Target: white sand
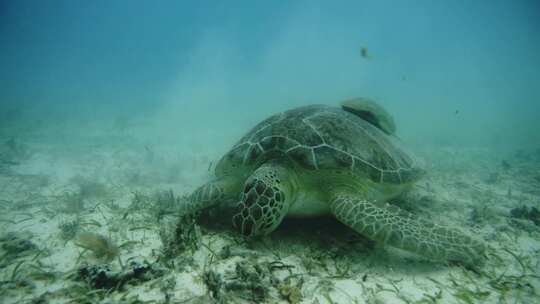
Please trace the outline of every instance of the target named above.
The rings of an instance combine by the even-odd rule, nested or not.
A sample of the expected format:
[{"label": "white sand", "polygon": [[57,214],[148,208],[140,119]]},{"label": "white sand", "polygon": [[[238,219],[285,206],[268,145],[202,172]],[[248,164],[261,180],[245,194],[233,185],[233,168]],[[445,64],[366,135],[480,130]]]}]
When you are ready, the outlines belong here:
[{"label": "white sand", "polygon": [[[95,303],[129,303],[135,300],[161,302],[171,299],[171,303],[207,303],[213,301],[203,275],[209,271],[220,274],[225,282],[234,282],[238,265],[244,263],[249,273],[256,273],[252,265],[282,265],[260,275],[260,281],[268,290],[264,300],[268,303],[286,303],[294,300],[276,286],[286,283],[300,291],[302,303],[532,303],[538,296],[540,281],[538,274],[540,259],[540,227],[525,219],[518,220],[510,217],[510,209],[525,205],[539,207],[540,190],[540,159],[525,159],[493,152],[487,149],[466,149],[427,147],[418,152],[428,163],[428,174],[407,197],[406,207],[437,222],[458,226],[471,231],[490,245],[489,258],[477,273],[455,265],[446,265],[428,262],[391,248],[369,248],[351,232],[334,223],[333,228],[347,235],[330,235],[325,227],[296,227],[290,231],[281,229],[264,240],[250,244],[239,242],[241,238],[229,229],[217,230],[203,226],[202,245],[190,260],[188,252],[179,257],[175,268],[166,268],[161,275],[144,282],[135,281],[116,291],[95,290],[83,281],[76,279],[76,271],[84,263],[95,264],[100,262],[69,240],[60,239],[60,224],[74,221],[79,223],[81,229],[107,236],[118,245],[129,243],[120,249],[120,257],[124,265],[133,259],[156,261],[162,248],[158,224],[152,223],[147,210],[129,210],[135,192],[150,194],[157,190],[173,190],[176,195],[187,194],[212,177],[208,169],[234,140],[222,139],[214,144],[203,141],[183,149],[176,143],[150,144],[120,136],[116,139],[97,134],[72,143],[59,141],[55,143],[28,138],[24,143],[31,156],[19,161],[20,165],[5,166],[0,174],[0,238],[11,232],[33,243],[37,247],[18,255],[0,246],[0,303],[32,302],[40,299],[54,303],[80,302],[85,298]],[[82,184],[99,193],[83,196],[84,209],[68,211],[65,193],[76,193]],[[235,292],[229,292],[229,301],[250,303],[249,299],[234,298]],[[193,131],[190,138],[182,138],[183,143],[200,138]],[[116,271],[120,270],[120,263],[115,258],[110,265]],[[232,253],[225,257],[218,256],[229,245]],[[507,171],[500,166],[503,159],[508,161],[510,167]],[[52,275],[40,279],[37,274],[44,272]],[[473,207],[476,217],[472,220]]]}]

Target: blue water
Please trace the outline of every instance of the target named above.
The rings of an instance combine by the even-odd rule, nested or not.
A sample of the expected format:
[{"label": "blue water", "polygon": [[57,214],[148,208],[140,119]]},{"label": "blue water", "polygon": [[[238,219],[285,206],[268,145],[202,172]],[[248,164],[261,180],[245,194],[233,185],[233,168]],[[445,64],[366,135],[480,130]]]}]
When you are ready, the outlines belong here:
[{"label": "blue water", "polygon": [[[250,125],[271,113],[309,103],[336,103],[345,98],[363,96],[377,99],[396,117],[400,136],[420,142],[465,145],[527,145],[531,142],[539,142],[540,86],[540,4],[535,1],[275,1],[271,4],[246,1],[161,1],[158,5],[143,1],[2,1],[0,8],[0,100],[4,117],[7,109],[15,108],[30,122],[37,116],[46,121],[77,118],[100,119],[120,113],[130,117],[147,117],[151,113],[157,113],[157,120],[175,123],[186,120],[202,127],[216,127],[222,124]],[[160,117],[160,108],[166,104],[167,113],[176,113]],[[367,48],[370,59],[361,57],[361,48]]]}]

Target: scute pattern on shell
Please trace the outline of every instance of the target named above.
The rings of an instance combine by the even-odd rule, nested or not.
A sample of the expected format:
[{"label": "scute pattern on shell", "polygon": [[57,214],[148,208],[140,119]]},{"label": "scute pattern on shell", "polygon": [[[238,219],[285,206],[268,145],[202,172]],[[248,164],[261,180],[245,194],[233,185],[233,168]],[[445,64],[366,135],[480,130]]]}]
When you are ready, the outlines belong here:
[{"label": "scute pattern on shell", "polygon": [[321,105],[314,105],[297,108],[271,116],[256,126],[239,141],[226,156],[227,161],[237,162],[243,164],[261,163],[277,157],[287,156],[308,170],[329,169],[347,169],[356,174],[369,176],[374,182],[397,183],[402,183],[414,180],[421,171],[413,158],[402,149],[395,138],[386,134],[373,125],[357,116],[339,108]]}]

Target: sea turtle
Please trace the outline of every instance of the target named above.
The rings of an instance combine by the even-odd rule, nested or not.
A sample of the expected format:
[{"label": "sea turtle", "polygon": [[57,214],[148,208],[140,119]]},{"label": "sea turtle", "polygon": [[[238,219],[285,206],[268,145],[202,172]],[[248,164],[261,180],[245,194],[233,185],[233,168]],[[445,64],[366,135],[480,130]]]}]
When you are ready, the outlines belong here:
[{"label": "sea turtle", "polygon": [[370,239],[436,260],[458,261],[468,264],[477,263],[483,259],[484,243],[455,228],[446,227],[415,216],[386,202],[406,191],[422,175],[423,171],[413,157],[405,152],[394,135],[395,129],[394,122],[390,115],[375,102],[363,98],[343,102],[341,108],[324,105],[304,106],[273,115],[257,125],[224,155],[215,168],[216,179],[196,189],[188,200],[188,210],[200,210],[228,200],[238,200],[237,213],[233,218],[233,224],[246,236],[266,235],[275,230],[285,216],[309,217],[330,214],[344,224]]}]

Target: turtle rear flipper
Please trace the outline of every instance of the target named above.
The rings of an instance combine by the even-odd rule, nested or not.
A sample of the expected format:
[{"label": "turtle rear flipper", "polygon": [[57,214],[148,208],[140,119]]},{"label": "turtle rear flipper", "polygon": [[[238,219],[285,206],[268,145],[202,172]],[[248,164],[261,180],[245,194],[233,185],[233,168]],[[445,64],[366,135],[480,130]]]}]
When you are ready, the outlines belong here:
[{"label": "turtle rear flipper", "polygon": [[481,263],[485,248],[484,243],[468,236],[456,229],[439,225],[416,217],[412,214],[391,206],[380,206],[358,196],[346,194],[337,194],[331,202],[331,211],[338,220],[358,232],[373,240],[398,248],[424,256],[433,260],[462,262],[467,265],[475,265]]},{"label": "turtle rear flipper", "polygon": [[356,115],[372,124],[387,134],[392,135],[396,132],[395,124],[392,116],[383,108],[379,104],[372,100],[365,98],[356,98],[341,102],[342,109],[355,115]]}]

